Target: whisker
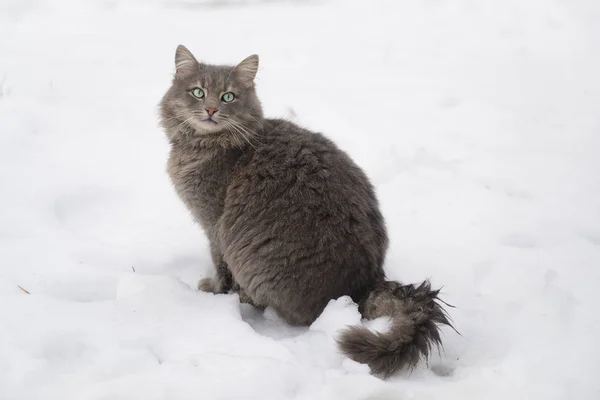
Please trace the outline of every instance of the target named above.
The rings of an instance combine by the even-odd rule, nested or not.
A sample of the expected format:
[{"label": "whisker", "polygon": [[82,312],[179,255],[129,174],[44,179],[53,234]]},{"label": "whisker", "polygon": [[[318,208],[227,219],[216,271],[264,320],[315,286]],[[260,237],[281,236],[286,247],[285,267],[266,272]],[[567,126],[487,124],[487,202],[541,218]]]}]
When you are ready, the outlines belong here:
[{"label": "whisker", "polygon": [[235,126],[250,145],[255,148],[254,143],[253,145],[252,140],[259,143],[260,145],[260,142],[256,136],[257,135],[253,132],[247,127],[240,122],[229,117],[225,115],[224,117],[231,125]]},{"label": "whisker", "polygon": [[192,127],[190,123],[188,122],[197,116],[192,116],[186,119],[180,123],[174,128],[174,132],[177,133],[183,133],[183,131],[182,129],[186,127],[190,128]]},{"label": "whisker", "polygon": [[251,132],[245,127],[240,123],[234,120],[227,117],[225,117],[227,122],[238,131],[241,136],[254,148],[256,148],[252,142],[250,140],[248,136],[252,137],[253,136]]},{"label": "whisker", "polygon": [[191,115],[191,117],[198,117],[202,116],[201,113],[191,112],[193,113],[185,112],[187,113],[175,114],[168,118],[162,118],[162,121],[165,122],[169,122],[175,120],[180,120],[183,118],[190,117],[190,113]]},{"label": "whisker", "polygon": [[249,142],[247,137],[243,134],[243,132],[238,129],[235,125],[230,124],[228,124],[232,127],[234,134],[238,140],[239,142],[239,148],[242,149],[242,145],[244,141],[244,140],[250,144],[253,148],[254,146]]},{"label": "whisker", "polygon": [[237,147],[241,150],[243,150],[242,146],[243,142],[239,138],[235,129],[231,129],[234,128],[228,121],[224,121],[225,127],[224,129],[230,133],[231,133],[237,143]]}]

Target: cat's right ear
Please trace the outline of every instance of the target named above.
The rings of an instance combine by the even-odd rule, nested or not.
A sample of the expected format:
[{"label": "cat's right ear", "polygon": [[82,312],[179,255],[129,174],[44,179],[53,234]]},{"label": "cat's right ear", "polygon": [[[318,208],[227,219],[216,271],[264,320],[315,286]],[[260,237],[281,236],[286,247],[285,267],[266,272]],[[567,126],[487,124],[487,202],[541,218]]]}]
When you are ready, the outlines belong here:
[{"label": "cat's right ear", "polygon": [[194,69],[198,65],[197,61],[191,52],[183,45],[179,45],[176,50],[175,59],[176,77],[181,77],[185,75]]}]

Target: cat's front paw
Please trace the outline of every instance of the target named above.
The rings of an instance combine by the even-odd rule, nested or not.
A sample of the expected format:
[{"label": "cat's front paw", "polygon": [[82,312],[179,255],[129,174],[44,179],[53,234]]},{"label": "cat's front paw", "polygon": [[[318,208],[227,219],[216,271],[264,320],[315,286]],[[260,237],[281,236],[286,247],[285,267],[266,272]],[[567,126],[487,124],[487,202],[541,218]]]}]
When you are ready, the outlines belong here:
[{"label": "cat's front paw", "polygon": [[219,293],[221,292],[217,290],[217,286],[215,280],[215,279],[208,277],[209,278],[204,278],[198,281],[198,289],[204,292],[215,293]]}]

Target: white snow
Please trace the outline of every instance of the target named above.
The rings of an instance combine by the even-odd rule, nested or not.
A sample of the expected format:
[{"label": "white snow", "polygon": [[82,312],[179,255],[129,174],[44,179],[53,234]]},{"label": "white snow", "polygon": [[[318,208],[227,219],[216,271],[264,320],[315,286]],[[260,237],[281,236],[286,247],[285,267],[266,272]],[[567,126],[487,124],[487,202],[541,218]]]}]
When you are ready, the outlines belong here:
[{"label": "white snow", "polygon": [[[596,295],[600,282],[600,8],[593,0],[313,1],[87,0],[0,0],[0,400],[238,399],[356,400],[361,399],[600,399],[600,302]],[[382,381],[369,375],[368,368],[340,356],[333,341],[340,328],[360,321],[356,306],[344,298],[333,301],[311,328],[288,327],[270,309],[263,313],[238,303],[237,296],[203,294],[194,289],[198,279],[212,273],[205,238],[176,196],[164,171],[169,145],[157,124],[157,105],[171,78],[175,46],[181,42],[207,63],[234,63],[255,52],[262,57],[257,87],[268,116],[284,116],[331,137],[367,171],[377,188],[392,240],[386,266],[390,278],[414,283],[430,277],[436,286],[444,286],[442,298],[457,307],[450,312],[461,335],[444,329],[444,352],[416,370]],[[385,320],[370,324],[385,330]]]}]

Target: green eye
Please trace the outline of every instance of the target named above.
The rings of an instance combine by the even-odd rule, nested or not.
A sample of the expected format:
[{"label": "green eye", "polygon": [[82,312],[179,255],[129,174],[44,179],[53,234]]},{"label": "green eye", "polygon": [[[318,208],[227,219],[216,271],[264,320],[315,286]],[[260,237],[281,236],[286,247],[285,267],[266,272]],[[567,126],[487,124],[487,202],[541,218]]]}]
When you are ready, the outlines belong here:
[{"label": "green eye", "polygon": [[203,98],[205,95],[204,91],[202,89],[198,88],[195,88],[191,90],[191,94],[195,97],[199,99]]},{"label": "green eye", "polygon": [[227,103],[233,101],[235,97],[233,93],[229,92],[226,93],[222,95],[222,100]]}]

